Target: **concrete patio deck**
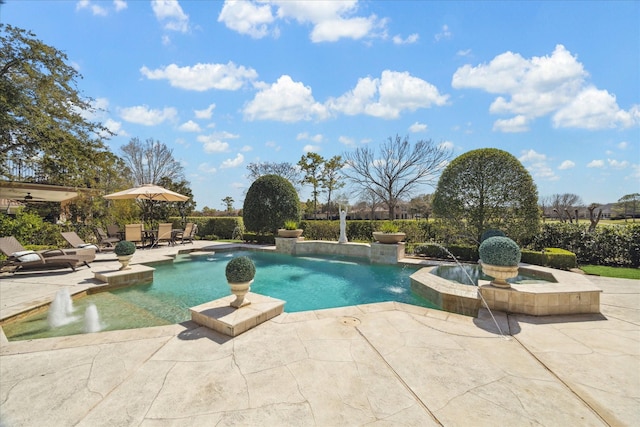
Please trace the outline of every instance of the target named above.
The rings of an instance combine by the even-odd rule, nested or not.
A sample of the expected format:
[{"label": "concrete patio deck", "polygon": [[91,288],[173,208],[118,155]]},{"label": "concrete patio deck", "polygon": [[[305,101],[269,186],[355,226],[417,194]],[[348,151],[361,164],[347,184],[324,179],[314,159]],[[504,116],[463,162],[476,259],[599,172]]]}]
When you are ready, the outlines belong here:
[{"label": "concrete patio deck", "polygon": [[[0,425],[4,427],[41,425],[56,426],[185,426],[194,425],[287,426],[479,426],[488,425],[597,426],[640,425],[640,281],[589,277],[603,292],[601,299],[602,314],[536,317],[493,312],[505,336],[499,334],[487,310],[474,318],[397,303],[383,303],[309,312],[283,314],[233,339],[190,322],[162,327],[107,332],[12,343],[0,338]],[[59,288],[66,287],[73,293],[97,285],[92,272],[118,268],[117,260],[110,254],[99,254],[100,260],[75,272],[0,276],[0,318],[4,319],[32,307],[51,301]],[[145,262],[166,257],[192,245],[137,251],[133,262]],[[198,241],[192,247],[200,247],[213,243]]]}]

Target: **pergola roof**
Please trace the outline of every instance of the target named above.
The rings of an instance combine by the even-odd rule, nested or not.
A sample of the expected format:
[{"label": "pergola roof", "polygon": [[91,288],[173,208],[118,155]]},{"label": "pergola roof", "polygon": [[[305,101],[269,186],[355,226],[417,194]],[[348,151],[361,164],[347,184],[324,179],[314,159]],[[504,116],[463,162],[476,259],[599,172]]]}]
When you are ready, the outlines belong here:
[{"label": "pergola roof", "polygon": [[31,200],[36,201],[61,202],[72,199],[78,196],[77,188],[73,187],[67,187],[44,184],[4,181],[0,181],[0,199],[18,200],[22,202]]}]

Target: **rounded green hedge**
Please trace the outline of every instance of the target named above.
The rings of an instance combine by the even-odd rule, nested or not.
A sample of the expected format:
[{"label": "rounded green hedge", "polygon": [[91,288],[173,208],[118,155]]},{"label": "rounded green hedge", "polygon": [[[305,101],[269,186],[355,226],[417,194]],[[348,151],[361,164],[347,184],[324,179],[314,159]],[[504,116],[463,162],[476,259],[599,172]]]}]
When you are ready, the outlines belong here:
[{"label": "rounded green hedge", "polygon": [[243,207],[243,219],[246,230],[261,233],[276,233],[278,228],[282,228],[286,220],[298,220],[300,216],[300,204],[297,192],[289,180],[277,175],[264,175],[252,183],[246,195]]}]

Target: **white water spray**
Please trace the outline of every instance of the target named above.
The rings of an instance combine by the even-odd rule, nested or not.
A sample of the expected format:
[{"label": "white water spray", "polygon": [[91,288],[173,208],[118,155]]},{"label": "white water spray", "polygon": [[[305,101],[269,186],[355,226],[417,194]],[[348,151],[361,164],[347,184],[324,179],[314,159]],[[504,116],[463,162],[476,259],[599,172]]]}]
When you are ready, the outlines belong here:
[{"label": "white water spray", "polygon": [[99,332],[102,329],[99,314],[97,308],[95,304],[91,304],[85,309],[84,324],[84,332],[87,333]]},{"label": "white water spray", "polygon": [[78,316],[73,316],[73,303],[68,289],[64,288],[59,290],[51,304],[48,312],[47,321],[50,328],[55,328],[63,326],[77,320]]}]

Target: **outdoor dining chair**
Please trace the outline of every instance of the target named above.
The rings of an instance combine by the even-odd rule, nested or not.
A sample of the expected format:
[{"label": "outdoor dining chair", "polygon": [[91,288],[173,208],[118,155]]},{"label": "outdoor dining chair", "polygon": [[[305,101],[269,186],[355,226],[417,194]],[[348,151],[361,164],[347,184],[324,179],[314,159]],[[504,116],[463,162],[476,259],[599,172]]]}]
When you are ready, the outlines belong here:
[{"label": "outdoor dining chair", "polygon": [[161,223],[158,227],[157,235],[154,242],[153,241],[152,247],[156,246],[162,241],[166,241],[169,245],[173,245],[174,241],[173,236],[172,223]]},{"label": "outdoor dining chair", "polygon": [[141,246],[144,246],[145,242],[143,231],[143,224],[126,224],[125,227],[125,240],[135,243],[140,243]]}]

